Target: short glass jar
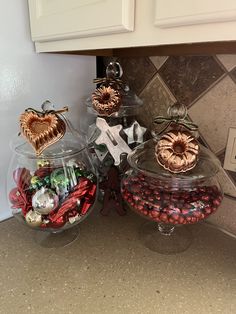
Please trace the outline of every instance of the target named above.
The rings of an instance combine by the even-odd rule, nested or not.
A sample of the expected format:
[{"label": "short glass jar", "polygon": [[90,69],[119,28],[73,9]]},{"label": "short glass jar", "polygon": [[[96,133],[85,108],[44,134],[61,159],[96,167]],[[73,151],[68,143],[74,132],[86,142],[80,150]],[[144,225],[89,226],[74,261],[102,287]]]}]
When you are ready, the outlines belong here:
[{"label": "short glass jar", "polygon": [[[127,172],[125,177],[122,182],[122,195],[128,206],[133,210],[139,214],[155,223],[146,227],[144,231],[146,245],[151,249],[163,253],[175,253],[185,250],[191,243],[190,235],[184,234],[187,229],[179,228],[174,228],[177,226],[193,224],[205,219],[216,211],[222,202],[223,194],[216,175],[220,168],[220,164],[217,158],[207,149],[200,145],[199,159],[197,165],[191,170],[187,172],[175,174],[166,170],[157,163],[155,153],[156,140],[152,139],[137,147],[128,157],[128,161],[131,167]],[[164,236],[160,239],[160,233]],[[179,237],[178,241],[173,239]],[[171,235],[176,237],[167,237]]]},{"label": "short glass jar", "polygon": [[[63,246],[74,240],[77,236],[78,232],[77,228],[72,228],[86,218],[94,206],[96,200],[97,190],[97,179],[95,171],[89,157],[85,142],[82,137],[74,136],[68,131],[62,139],[47,148],[38,157],[31,146],[22,136],[17,136],[12,142],[13,156],[9,166],[7,182],[7,189],[9,204],[12,209],[12,214],[19,220],[30,227],[38,231],[45,231],[37,233],[36,239],[41,245],[49,247]],[[71,227],[73,231],[68,231]]]}]

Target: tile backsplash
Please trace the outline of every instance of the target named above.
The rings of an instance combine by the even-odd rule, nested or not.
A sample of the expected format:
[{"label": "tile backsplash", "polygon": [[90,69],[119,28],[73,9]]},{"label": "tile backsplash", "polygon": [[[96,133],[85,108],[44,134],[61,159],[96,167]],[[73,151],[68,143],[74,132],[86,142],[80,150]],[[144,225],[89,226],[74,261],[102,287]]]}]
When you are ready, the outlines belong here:
[{"label": "tile backsplash", "polygon": [[[168,106],[177,101],[185,104],[188,108],[190,118],[199,125],[200,134],[202,139],[221,161],[223,165],[229,127],[236,127],[236,55],[208,55],[206,56],[158,56],[131,58],[120,58],[117,60],[121,63],[124,73],[123,78],[144,102],[144,105],[140,113],[140,120],[145,126],[150,127],[154,118],[158,115],[165,115]],[[211,220],[222,227],[236,234],[236,173],[226,170],[222,168],[219,174],[219,178],[225,194],[225,199],[221,207],[216,214],[212,216]],[[109,58],[104,58],[104,66],[110,61]]]}]

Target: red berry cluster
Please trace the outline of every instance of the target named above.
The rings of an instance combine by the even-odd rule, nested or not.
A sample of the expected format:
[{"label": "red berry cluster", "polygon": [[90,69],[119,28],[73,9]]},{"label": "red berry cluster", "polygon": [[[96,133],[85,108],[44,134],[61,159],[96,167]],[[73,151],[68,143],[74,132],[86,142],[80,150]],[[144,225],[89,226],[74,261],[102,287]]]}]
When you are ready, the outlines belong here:
[{"label": "red berry cluster", "polygon": [[179,189],[180,188],[173,189],[157,180],[148,178],[143,175],[139,175],[137,176],[130,176],[123,180],[122,187],[122,193],[123,197],[130,207],[139,213],[154,221],[168,223],[177,225],[178,224],[189,224],[198,222],[198,221],[206,218],[211,214],[215,212],[221,203],[223,197],[221,192],[218,187],[214,185],[210,186],[198,186]]}]

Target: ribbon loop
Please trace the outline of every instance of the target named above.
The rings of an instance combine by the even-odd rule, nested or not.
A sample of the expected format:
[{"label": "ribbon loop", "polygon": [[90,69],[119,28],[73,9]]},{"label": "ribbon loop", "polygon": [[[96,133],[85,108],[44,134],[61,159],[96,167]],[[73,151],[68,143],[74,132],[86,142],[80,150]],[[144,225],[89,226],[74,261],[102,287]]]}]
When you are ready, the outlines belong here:
[{"label": "ribbon loop", "polygon": [[113,78],[109,77],[105,77],[103,78],[97,78],[92,81],[96,84],[98,84],[111,85],[115,85],[119,88],[121,89],[125,89],[126,85],[121,79],[112,77]]},{"label": "ribbon loop", "polygon": [[61,109],[55,110],[51,109],[53,110],[48,110],[40,111],[30,107],[25,110],[25,112],[31,112],[35,113],[40,116],[43,116],[47,114],[60,114],[68,111],[68,107],[66,106]]},{"label": "ribbon loop", "polygon": [[174,117],[169,117],[159,116],[154,119],[154,123],[159,124],[167,123],[166,129],[172,123],[178,124],[186,128],[191,131],[197,131],[198,129],[198,128],[197,124],[193,123],[193,122],[188,120],[184,118]]}]

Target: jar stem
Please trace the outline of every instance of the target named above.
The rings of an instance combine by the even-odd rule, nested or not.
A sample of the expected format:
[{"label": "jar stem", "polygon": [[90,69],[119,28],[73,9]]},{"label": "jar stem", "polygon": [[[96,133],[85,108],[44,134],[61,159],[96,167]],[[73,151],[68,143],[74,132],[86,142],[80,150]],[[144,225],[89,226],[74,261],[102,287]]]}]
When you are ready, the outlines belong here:
[{"label": "jar stem", "polygon": [[170,224],[160,223],[158,225],[158,229],[161,234],[167,236],[171,236],[174,231],[175,228],[176,227]]}]

